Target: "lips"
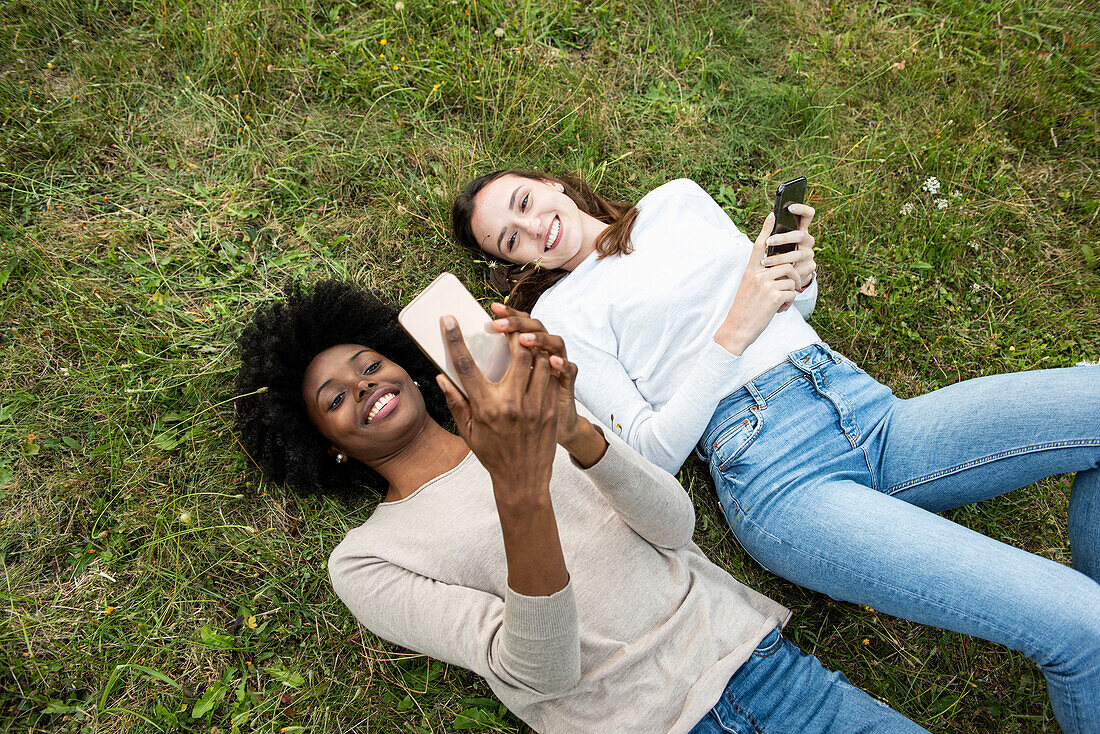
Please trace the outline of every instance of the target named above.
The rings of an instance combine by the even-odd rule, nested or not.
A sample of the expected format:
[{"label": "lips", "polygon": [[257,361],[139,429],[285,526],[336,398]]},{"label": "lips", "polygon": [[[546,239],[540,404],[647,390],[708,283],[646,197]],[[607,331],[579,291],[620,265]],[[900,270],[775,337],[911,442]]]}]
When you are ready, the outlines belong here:
[{"label": "lips", "polygon": [[544,248],[544,252],[547,252],[553,249],[560,241],[561,227],[561,221],[559,217],[555,217],[548,231],[547,235],[546,244]]},{"label": "lips", "polygon": [[364,420],[368,425],[383,419],[394,411],[400,402],[399,390],[395,387],[382,387],[371,394],[368,399],[364,401]]}]

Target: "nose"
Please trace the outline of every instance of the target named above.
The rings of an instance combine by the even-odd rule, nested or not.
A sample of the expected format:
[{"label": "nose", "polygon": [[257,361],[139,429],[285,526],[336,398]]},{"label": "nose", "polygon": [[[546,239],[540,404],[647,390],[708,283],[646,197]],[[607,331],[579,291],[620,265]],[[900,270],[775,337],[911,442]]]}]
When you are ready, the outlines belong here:
[{"label": "nose", "polygon": [[361,379],[356,387],[357,400],[361,401],[367,397],[377,384],[366,379]]},{"label": "nose", "polygon": [[541,217],[536,216],[525,217],[521,226],[524,231],[531,236],[536,238],[540,236],[542,232],[541,223]]}]

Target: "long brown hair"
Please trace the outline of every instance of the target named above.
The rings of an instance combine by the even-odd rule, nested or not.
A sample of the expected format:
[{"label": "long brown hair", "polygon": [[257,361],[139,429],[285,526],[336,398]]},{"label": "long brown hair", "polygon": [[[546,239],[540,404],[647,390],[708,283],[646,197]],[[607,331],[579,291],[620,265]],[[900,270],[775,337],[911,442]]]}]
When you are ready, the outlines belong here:
[{"label": "long brown hair", "polygon": [[599,259],[612,255],[626,255],[633,252],[629,237],[639,211],[632,205],[606,199],[597,194],[578,177],[567,175],[556,178],[528,170],[510,169],[496,171],[479,177],[469,182],[452,205],[452,229],[458,243],[478,256],[484,257],[489,266],[490,283],[500,292],[507,292],[509,306],[529,312],[540,296],[558,281],[568,275],[569,271],[559,269],[549,270],[534,264],[516,266],[494,256],[481,249],[472,230],[472,218],[475,207],[475,197],[487,184],[505,175],[514,175],[532,180],[557,182],[563,185],[565,194],[585,213],[609,225],[596,237],[595,246]]}]

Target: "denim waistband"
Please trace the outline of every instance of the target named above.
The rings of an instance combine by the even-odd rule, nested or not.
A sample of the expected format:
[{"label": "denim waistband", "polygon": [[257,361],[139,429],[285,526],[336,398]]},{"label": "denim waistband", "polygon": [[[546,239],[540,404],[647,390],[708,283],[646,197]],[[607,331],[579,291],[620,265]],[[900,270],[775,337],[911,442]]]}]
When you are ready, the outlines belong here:
[{"label": "denim waistband", "polygon": [[696,450],[702,460],[707,461],[716,438],[745,410],[763,409],[767,407],[767,399],[787,384],[824,364],[836,364],[844,359],[823,341],[789,353],[786,359],[750,381],[721,400],[717,406]]}]

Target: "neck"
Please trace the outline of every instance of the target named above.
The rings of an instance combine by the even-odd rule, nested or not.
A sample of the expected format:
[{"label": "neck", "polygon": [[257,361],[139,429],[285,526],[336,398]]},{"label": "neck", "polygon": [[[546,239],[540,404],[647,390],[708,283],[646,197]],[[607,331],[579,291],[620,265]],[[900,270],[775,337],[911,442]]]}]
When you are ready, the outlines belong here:
[{"label": "neck", "polygon": [[582,243],[576,255],[560,267],[564,270],[571,271],[578,265],[590,256],[596,249],[596,239],[609,225],[586,213],[581,212],[582,230]]},{"label": "neck", "polygon": [[383,501],[388,502],[406,498],[427,482],[449,471],[458,465],[470,451],[463,439],[449,432],[430,418],[412,440],[399,452],[371,465],[389,484],[389,489]]}]

